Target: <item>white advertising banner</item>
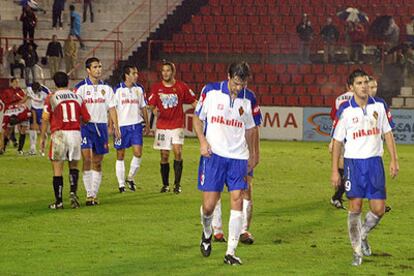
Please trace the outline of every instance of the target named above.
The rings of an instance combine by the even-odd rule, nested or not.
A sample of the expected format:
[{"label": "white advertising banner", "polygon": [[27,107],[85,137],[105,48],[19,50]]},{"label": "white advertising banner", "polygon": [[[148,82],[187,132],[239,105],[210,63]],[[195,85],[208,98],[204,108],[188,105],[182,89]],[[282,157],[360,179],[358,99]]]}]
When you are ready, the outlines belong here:
[{"label": "white advertising banner", "polygon": [[262,139],[277,140],[303,140],[303,108],[297,107],[270,107],[266,106],[261,108],[263,118],[262,125],[260,129],[260,135]]}]

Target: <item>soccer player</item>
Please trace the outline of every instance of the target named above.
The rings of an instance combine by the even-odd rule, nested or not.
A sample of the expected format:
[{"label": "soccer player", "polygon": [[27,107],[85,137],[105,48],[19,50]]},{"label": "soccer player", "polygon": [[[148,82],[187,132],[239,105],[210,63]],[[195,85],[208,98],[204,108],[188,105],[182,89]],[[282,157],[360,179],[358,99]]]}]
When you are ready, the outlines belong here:
[{"label": "soccer player", "polygon": [[[31,109],[32,115],[30,121],[30,128],[29,132],[30,144],[30,148],[29,155],[36,155],[37,132],[41,129],[42,118],[42,114],[45,101],[50,92],[47,87],[35,81],[32,85],[27,87],[27,94],[30,100],[31,104]],[[43,148],[41,148],[41,155],[44,156]]]},{"label": "soccer player", "polygon": [[378,86],[377,82],[375,78],[371,76],[369,76],[369,80],[368,84],[369,88],[369,94],[371,97],[375,97],[377,93]]},{"label": "soccer player", "polygon": [[46,100],[42,117],[41,139],[40,144],[43,145],[45,141],[48,124],[50,121],[51,141],[49,156],[52,163],[53,173],[53,185],[55,197],[55,202],[49,205],[49,209],[63,209],[63,201],[62,197],[63,185],[63,178],[62,176],[64,161],[69,160],[70,199],[72,208],[77,208],[80,206],[78,198],[76,194],[77,190],[79,171],[77,165],[81,155],[81,138],[80,127],[81,121],[85,123],[90,120],[90,116],[82,98],[68,89],[69,78],[65,72],[57,72],[53,77],[57,91],[49,95]]},{"label": "soccer player", "polygon": [[[246,177],[249,189],[243,190],[243,224],[239,242],[246,244],[254,244],[254,236],[248,231],[251,223],[253,209],[252,192],[253,178],[253,170],[248,173]],[[255,162],[252,168],[256,167],[259,162],[260,137],[259,133],[259,129],[262,119],[260,108],[257,102],[255,94],[246,87],[239,92],[238,97],[249,100],[251,104],[251,111],[252,109],[255,123],[255,127],[251,131],[253,144],[252,151],[248,153],[253,156]],[[218,242],[226,242],[223,231],[221,213],[221,199],[219,199],[214,210],[212,225],[214,233],[214,240]]]},{"label": "soccer player", "polygon": [[[27,108],[27,102],[28,98],[25,92],[21,88],[19,84],[19,80],[16,78],[12,78],[10,81],[10,87],[4,91],[3,100],[6,106],[5,109],[5,117],[11,118],[12,116],[16,118],[16,121],[8,125],[8,119],[4,118],[6,122],[6,127],[17,124],[19,133],[18,154],[22,155],[24,154],[23,149],[25,143],[26,137],[26,132],[29,125],[29,117],[26,112]],[[15,129],[9,129],[4,139],[4,147],[6,147],[9,140],[9,137],[14,130]],[[14,119],[11,120],[14,121]]]},{"label": "soccer player", "polygon": [[[341,105],[336,115],[333,126],[333,150],[331,182],[334,187],[340,186],[341,179],[338,169],[341,146],[344,141],[344,154],[345,188],[349,202],[348,227],[349,235],[353,251],[353,258],[352,265],[357,266],[361,265],[363,255],[368,256],[372,254],[367,237],[371,230],[378,224],[385,212],[385,201],[386,197],[385,176],[382,158],[383,150],[383,135],[390,155],[390,164],[389,169],[392,179],[398,175],[399,167],[395,143],[392,131],[393,123],[391,114],[384,100],[369,96],[368,77],[363,70],[356,70],[349,75],[348,83],[354,95],[349,101]],[[369,200],[370,211],[366,214],[364,222],[361,226],[361,212],[364,197]]]},{"label": "soccer player", "polygon": [[161,155],[160,170],[163,186],[160,192],[169,192],[169,173],[170,169],[169,160],[169,153],[173,149],[174,157],[174,171],[175,175],[174,186],[174,191],[176,194],[181,193],[181,187],[180,182],[183,169],[182,149],[184,142],[184,119],[183,104],[190,104],[195,108],[197,101],[193,92],[185,83],[175,79],[176,68],[172,62],[164,61],[161,66],[161,81],[152,85],[148,104],[152,110],[157,109],[157,117],[155,137],[153,148],[160,151]]},{"label": "soccer player", "polygon": [[230,194],[231,210],[229,224],[228,246],[224,259],[225,264],[238,265],[243,263],[235,254],[242,228],[243,204],[243,196],[242,191],[249,188],[245,178],[254,165],[254,156],[249,154],[252,150],[252,131],[255,127],[251,103],[249,99],[238,96],[241,91],[245,89],[250,72],[248,64],[244,62],[230,64],[228,71],[228,81],[208,84],[204,87],[195,111],[193,122],[194,128],[200,143],[201,156],[200,160],[198,182],[198,189],[203,192],[203,204],[201,208],[201,219],[203,227],[200,249],[203,256],[208,257],[211,253],[211,242],[213,234],[212,227],[213,211],[226,183]]},{"label": "soccer player", "polygon": [[102,74],[102,65],[99,59],[95,57],[91,57],[86,60],[85,65],[88,77],[75,86],[75,92],[82,97],[91,116],[91,120],[86,124],[81,126],[82,142],[81,146],[82,150],[83,168],[83,181],[87,195],[86,206],[93,206],[98,204],[97,196],[102,179],[102,163],[104,155],[108,153],[108,110],[114,127],[114,132],[116,139],[120,139],[120,134],[118,126],[117,115],[114,102],[113,103],[114,94],[113,90],[110,86],[106,84],[100,79]]},{"label": "soccer player", "polygon": [[[118,123],[120,127],[121,135],[121,139],[114,139],[114,146],[117,151],[116,171],[119,187],[121,193],[125,192],[125,182],[127,183],[130,190],[135,192],[136,186],[134,181],[134,177],[139,169],[142,159],[143,132],[149,134],[149,124],[144,95],[144,88],[140,85],[136,83],[138,79],[138,68],[132,65],[124,65],[122,72],[122,81],[115,89],[115,95],[114,100],[118,118]],[[130,164],[130,168],[127,179],[125,179],[125,166],[124,162],[125,152],[125,148],[133,148],[133,157]],[[142,122],[145,122],[144,132]]]},{"label": "soccer player", "polygon": [[[343,148],[342,148],[339,162],[339,166],[338,171],[341,177],[341,184],[337,187],[333,196],[331,197],[330,202],[333,206],[339,209],[346,209],[343,204],[343,195],[345,192],[345,185],[344,187],[345,182],[344,178],[343,161]],[[349,101],[352,97],[353,93],[347,85],[347,92],[344,93],[340,95],[336,98],[334,103],[332,106],[330,114],[331,120],[334,121],[336,113],[342,103]],[[333,140],[332,138],[329,145],[329,150],[330,154],[332,154],[332,150]]]}]

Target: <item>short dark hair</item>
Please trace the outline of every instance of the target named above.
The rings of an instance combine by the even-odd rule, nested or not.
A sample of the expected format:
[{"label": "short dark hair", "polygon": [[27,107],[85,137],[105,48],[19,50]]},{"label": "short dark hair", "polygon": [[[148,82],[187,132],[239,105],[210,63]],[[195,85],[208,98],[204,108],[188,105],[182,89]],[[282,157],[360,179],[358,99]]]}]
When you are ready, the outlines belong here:
[{"label": "short dark hair", "polygon": [[12,77],[10,80],[10,84],[11,83],[16,80],[18,79],[16,77]]},{"label": "short dark hair", "polygon": [[378,81],[372,76],[368,76],[368,80],[369,82],[374,81]]},{"label": "short dark hair", "polygon": [[57,88],[61,88],[68,87],[69,79],[68,75],[64,72],[58,71],[60,72],[56,72],[53,77],[54,82]]},{"label": "short dark hair", "polygon": [[100,60],[96,57],[92,57],[88,58],[85,62],[85,68],[86,68],[90,69],[90,67],[93,62],[98,62],[99,64]]},{"label": "short dark hair", "polygon": [[369,76],[366,72],[361,69],[357,69],[353,71],[349,76],[347,82],[349,86],[353,85],[355,78],[360,77],[366,77],[364,76],[368,77]]},{"label": "short dark hair", "polygon": [[41,84],[38,82],[33,82],[31,86],[33,91],[34,92],[36,92],[40,91],[41,88]]},{"label": "short dark hair", "polygon": [[164,66],[170,66],[170,67],[174,74],[176,72],[176,68],[174,63],[170,61],[164,59],[163,61],[162,59],[161,68]]},{"label": "short dark hair", "polygon": [[125,75],[130,74],[131,70],[131,69],[136,68],[137,70],[137,66],[129,64],[127,64],[123,66],[122,71],[121,77],[122,81],[125,81],[126,79]]},{"label": "short dark hair", "polygon": [[228,73],[231,79],[232,78],[237,77],[241,79],[242,81],[246,81],[251,75],[250,67],[247,62],[243,61],[241,62],[237,62],[230,64],[229,68],[228,69]]},{"label": "short dark hair", "polygon": [[75,6],[74,5],[70,5],[70,7],[69,5],[70,11],[74,11],[75,10]]}]

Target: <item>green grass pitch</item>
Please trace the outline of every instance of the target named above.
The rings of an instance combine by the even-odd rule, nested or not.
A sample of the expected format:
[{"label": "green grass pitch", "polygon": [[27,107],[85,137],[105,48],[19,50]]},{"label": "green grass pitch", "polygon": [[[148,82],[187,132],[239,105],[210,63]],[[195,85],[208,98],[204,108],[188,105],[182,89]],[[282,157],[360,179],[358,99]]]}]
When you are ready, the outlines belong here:
[{"label": "green grass pitch", "polygon": [[[53,201],[51,164],[45,157],[17,156],[14,149],[10,148],[0,159],[0,275],[221,275],[236,273],[254,275],[348,275],[352,274],[375,275],[385,275],[414,274],[414,245],[412,234],[414,227],[413,195],[414,191],[414,147],[410,145],[399,145],[400,176],[395,180],[387,179],[389,204],[393,207],[369,237],[374,256],[365,258],[362,266],[357,268],[350,266],[352,254],[346,228],[347,211],[334,209],[328,202],[333,190],[330,185],[330,160],[326,143],[261,141],[261,162],[255,172],[254,189],[254,215],[251,230],[257,241],[251,246],[239,245],[237,255],[242,258],[244,266],[232,267],[222,264],[226,245],[214,243],[212,255],[208,258],[202,257],[199,250],[201,231],[199,212],[201,196],[196,187],[199,152],[198,142],[194,139],[187,139],[184,148],[183,194],[177,195],[172,193],[160,194],[159,153],[151,149],[152,139],[146,137],[142,166],[136,178],[138,191],[119,194],[115,174],[115,153],[113,149],[105,158],[103,170],[104,174],[100,194],[101,205],[94,207],[84,207],[85,194],[81,177],[79,183],[82,208],[74,210],[70,209],[68,197],[68,179],[66,175],[64,191],[66,210],[50,210],[46,207]],[[226,234],[229,214],[228,193],[223,193],[223,218]],[[385,166],[388,173],[388,155],[385,153]],[[132,153],[128,152],[126,165]]]}]

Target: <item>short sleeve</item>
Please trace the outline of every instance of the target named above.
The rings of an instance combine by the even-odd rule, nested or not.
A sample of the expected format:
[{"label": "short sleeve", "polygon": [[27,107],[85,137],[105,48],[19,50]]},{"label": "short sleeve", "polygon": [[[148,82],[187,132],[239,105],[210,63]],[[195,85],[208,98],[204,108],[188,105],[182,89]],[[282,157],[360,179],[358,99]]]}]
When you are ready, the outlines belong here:
[{"label": "short sleeve", "polygon": [[144,89],[140,90],[143,92],[140,93],[140,97],[139,101],[140,103],[140,108],[143,108],[147,106],[147,103],[145,98]]},{"label": "short sleeve", "polygon": [[252,113],[251,115],[245,116],[244,119],[245,129],[249,129],[253,128],[257,125],[255,121],[254,116]]},{"label": "short sleeve", "polygon": [[388,108],[386,104],[384,102],[384,116],[382,116],[381,129],[383,134],[390,132],[395,126],[391,112]]},{"label": "short sleeve", "polygon": [[51,112],[50,97],[51,95],[49,94],[46,98],[44,103],[43,112],[48,113],[50,114]]},{"label": "short sleeve", "polygon": [[333,122],[333,127],[332,134],[332,138],[340,142],[342,142],[345,140],[346,136],[346,120],[342,114],[341,117],[338,119],[337,117]]},{"label": "short sleeve", "polygon": [[260,107],[257,102],[256,97],[253,92],[251,95],[250,103],[251,101],[251,107],[253,118],[255,125],[256,126],[260,126],[262,121],[262,116]]},{"label": "short sleeve", "polygon": [[181,83],[181,88],[182,86],[184,96],[183,97],[183,102],[186,104],[192,104],[196,101],[196,97],[193,91],[189,88],[187,84],[183,83]]},{"label": "short sleeve", "polygon": [[107,86],[107,88],[106,99],[108,108],[112,108],[116,106],[116,98],[112,88],[109,86]]},{"label": "short sleeve", "polygon": [[201,119],[199,120],[205,120],[207,116],[208,107],[208,103],[207,90],[206,85],[202,91],[199,100],[195,109],[195,115]]}]

